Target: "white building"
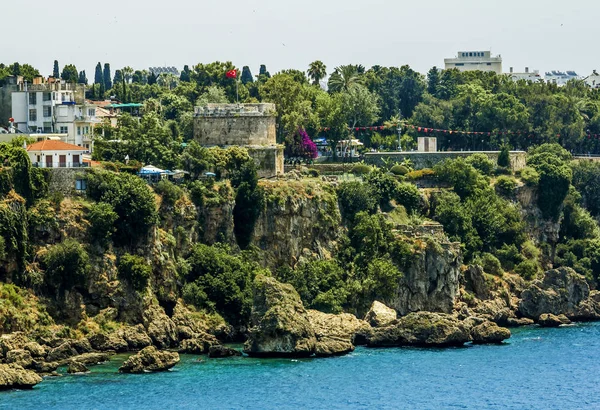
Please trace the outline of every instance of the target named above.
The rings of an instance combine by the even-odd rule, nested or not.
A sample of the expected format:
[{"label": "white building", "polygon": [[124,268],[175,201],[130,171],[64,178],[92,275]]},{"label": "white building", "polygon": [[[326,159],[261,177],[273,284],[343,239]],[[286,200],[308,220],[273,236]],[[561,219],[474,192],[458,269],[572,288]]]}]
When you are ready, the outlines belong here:
[{"label": "white building", "polygon": [[531,81],[535,82],[542,81],[543,79],[538,70],[530,71],[529,67],[525,67],[525,71],[520,73],[514,71],[513,67],[510,67],[510,71],[507,75],[515,82],[521,80]]},{"label": "white building", "polygon": [[546,82],[556,84],[559,86],[563,86],[567,84],[568,81],[582,79],[576,72],[572,71],[568,71],[564,72],[560,71],[545,72],[545,78]]},{"label": "white building", "polygon": [[460,71],[491,71],[501,75],[502,72],[502,59],[500,55],[494,56],[491,55],[491,51],[459,51],[456,58],[444,58],[445,69],[457,69]]},{"label": "white building", "polygon": [[589,76],[585,78],[584,77],[584,81],[589,87],[594,88],[600,88],[600,74],[597,73],[597,70],[593,70],[593,73]]},{"label": "white building", "polygon": [[82,97],[82,89],[80,85],[64,83],[57,81],[52,83],[20,84],[18,89],[12,92],[12,118],[14,118],[14,126],[21,132],[30,134],[37,133],[54,133],[66,135],[62,138],[64,142],[83,147],[88,151],[92,151],[93,145],[92,138],[94,126],[100,121],[96,118],[96,107],[92,105],[87,105]]},{"label": "white building", "polygon": [[65,143],[61,141],[49,140],[44,140],[27,146],[27,151],[33,166],[43,168],[77,168],[85,166],[83,155],[84,155],[85,149],[79,146]]}]

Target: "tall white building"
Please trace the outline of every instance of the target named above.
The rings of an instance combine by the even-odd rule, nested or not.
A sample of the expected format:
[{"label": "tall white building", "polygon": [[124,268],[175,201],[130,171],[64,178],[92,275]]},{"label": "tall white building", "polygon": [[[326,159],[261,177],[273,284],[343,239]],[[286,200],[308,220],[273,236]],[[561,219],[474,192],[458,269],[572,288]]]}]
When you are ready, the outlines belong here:
[{"label": "tall white building", "polygon": [[85,103],[82,90],[80,85],[64,83],[57,81],[52,83],[41,83],[29,85],[25,83],[19,85],[18,89],[12,92],[12,116],[15,128],[24,133],[30,134],[41,133],[47,134],[52,133],[60,135],[63,142],[83,147],[88,151],[92,151],[93,145],[92,138],[94,126],[100,121],[96,118],[96,107]]},{"label": "tall white building", "polygon": [[456,57],[444,59],[445,69],[457,69],[460,71],[484,71],[488,72],[491,71],[501,75],[502,71],[502,59],[500,55],[494,56],[491,55],[491,51],[459,51]]}]

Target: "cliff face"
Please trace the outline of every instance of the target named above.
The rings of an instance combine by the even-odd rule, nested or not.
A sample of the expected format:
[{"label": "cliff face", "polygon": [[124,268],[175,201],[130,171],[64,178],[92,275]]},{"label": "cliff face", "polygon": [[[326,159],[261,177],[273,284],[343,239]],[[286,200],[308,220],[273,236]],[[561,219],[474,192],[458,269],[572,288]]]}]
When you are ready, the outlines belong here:
[{"label": "cliff face", "polygon": [[516,189],[516,198],[521,207],[521,211],[524,220],[527,224],[527,231],[537,243],[549,243],[554,245],[558,242],[561,222],[560,220],[556,221],[545,219],[537,205],[538,197],[537,188],[523,185]]}]

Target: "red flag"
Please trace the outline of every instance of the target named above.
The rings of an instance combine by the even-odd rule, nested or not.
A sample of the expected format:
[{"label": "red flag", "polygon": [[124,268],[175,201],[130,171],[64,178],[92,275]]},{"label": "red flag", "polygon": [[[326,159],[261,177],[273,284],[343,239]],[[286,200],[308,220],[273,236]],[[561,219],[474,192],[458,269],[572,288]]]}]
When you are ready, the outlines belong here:
[{"label": "red flag", "polygon": [[237,72],[234,68],[234,70],[231,70],[226,73],[226,77],[229,78],[236,78],[237,76]]}]

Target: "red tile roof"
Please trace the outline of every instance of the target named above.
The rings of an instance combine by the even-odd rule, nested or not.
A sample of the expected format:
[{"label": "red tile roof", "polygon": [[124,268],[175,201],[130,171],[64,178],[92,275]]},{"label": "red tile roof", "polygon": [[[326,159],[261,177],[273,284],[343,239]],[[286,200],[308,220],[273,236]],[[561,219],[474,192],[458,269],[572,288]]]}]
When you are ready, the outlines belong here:
[{"label": "red tile roof", "polygon": [[27,151],[86,151],[86,148],[79,146],[62,142],[63,141],[51,140],[43,140],[45,141],[40,141],[27,146]]}]

